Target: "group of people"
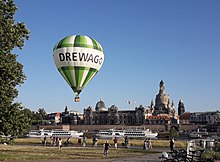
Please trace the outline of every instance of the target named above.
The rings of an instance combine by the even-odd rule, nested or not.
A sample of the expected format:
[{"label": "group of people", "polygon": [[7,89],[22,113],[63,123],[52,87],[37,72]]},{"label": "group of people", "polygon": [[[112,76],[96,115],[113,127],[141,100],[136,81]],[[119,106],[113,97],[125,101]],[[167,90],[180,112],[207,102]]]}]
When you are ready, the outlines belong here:
[{"label": "group of people", "polygon": [[87,138],[84,133],[82,140],[81,138],[79,138],[77,143],[79,147],[80,146],[82,145],[84,148],[86,146],[87,142],[86,143]]},{"label": "group of people", "polygon": [[[58,146],[60,152],[62,149],[62,139],[57,137],[51,137],[51,145],[54,146]],[[145,138],[144,143],[143,149],[145,150],[152,149],[152,146],[151,139],[146,139]],[[106,156],[108,155],[108,151],[111,146],[107,140],[103,145],[104,151],[104,156]],[[171,152],[172,151],[174,150],[174,138],[171,138],[169,144]],[[123,145],[127,148],[129,147],[129,140],[127,136],[125,136]],[[114,145],[114,146],[117,150],[118,146],[118,141],[117,137],[114,137],[113,141]],[[94,134],[93,139],[93,147],[97,146],[97,142],[98,142],[97,138]],[[86,139],[87,139],[85,135],[84,134],[82,139],[83,141],[83,147],[87,146],[86,145]],[[46,136],[45,136],[43,141],[42,141],[44,146],[46,146],[47,140],[46,141]],[[81,147],[81,138],[78,139],[78,143]],[[69,138],[66,140],[69,141]]]},{"label": "group of people", "polygon": [[[59,150],[60,152],[62,148],[62,139],[57,137],[50,137],[52,147],[53,146],[58,146]],[[45,145],[46,147],[47,141],[47,140],[46,136],[45,136],[42,142],[44,147]]]},{"label": "group of people", "polygon": [[[143,149],[147,150],[148,149],[152,149],[152,146],[151,139],[146,139],[145,138],[144,143]],[[108,142],[107,140],[104,145],[103,143],[104,151],[104,156],[107,156],[108,154],[109,147],[111,146]],[[123,145],[127,148],[129,147],[129,140],[127,136],[125,136]],[[118,140],[116,136],[113,140],[114,145],[117,150],[118,144]]]}]

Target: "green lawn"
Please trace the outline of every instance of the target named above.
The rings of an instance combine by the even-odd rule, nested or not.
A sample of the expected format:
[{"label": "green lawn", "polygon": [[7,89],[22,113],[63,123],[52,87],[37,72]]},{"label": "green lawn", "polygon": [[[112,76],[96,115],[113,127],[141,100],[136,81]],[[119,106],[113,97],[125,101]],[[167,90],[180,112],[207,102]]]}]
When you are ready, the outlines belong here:
[{"label": "green lawn", "polygon": [[[49,138],[47,139],[48,145],[45,147],[41,145],[42,139],[38,138],[19,138],[15,140],[15,145],[11,146],[12,145],[6,145],[0,144],[0,160],[26,160],[30,159],[34,160],[41,159],[99,159],[103,158],[103,148],[102,146],[105,142],[105,140],[98,140],[98,147],[91,147],[92,144],[92,140],[90,139],[87,140],[87,143],[90,147],[81,147],[77,146],[77,139],[70,139],[74,146],[68,147],[63,147],[61,153],[58,149],[58,147],[52,147],[50,143],[51,142]],[[121,148],[123,141],[122,139],[118,141],[119,148],[116,150],[113,145],[113,141],[109,139],[109,143],[113,146],[110,149],[108,158],[112,158],[129,157],[145,155],[149,153],[159,153],[156,151],[154,151],[154,148],[159,147],[164,147],[169,148],[169,140],[152,140],[153,150],[146,150],[148,151],[142,149],[143,145],[143,140],[130,140],[129,143],[133,146],[131,149]],[[176,141],[175,143],[176,147],[181,148],[185,147],[185,141]],[[65,142],[65,139],[62,140]]]},{"label": "green lawn", "polygon": [[[63,147],[61,152],[58,149],[58,147],[53,147],[33,146],[28,146],[12,145],[14,146],[8,145],[0,145],[0,160],[27,160],[48,159],[98,159],[103,158],[103,148],[101,147],[71,147]],[[148,153],[157,153],[154,151],[148,151],[140,149],[134,149],[118,148],[117,150],[114,148],[110,148],[108,158],[113,158],[138,156],[145,155]]]}]

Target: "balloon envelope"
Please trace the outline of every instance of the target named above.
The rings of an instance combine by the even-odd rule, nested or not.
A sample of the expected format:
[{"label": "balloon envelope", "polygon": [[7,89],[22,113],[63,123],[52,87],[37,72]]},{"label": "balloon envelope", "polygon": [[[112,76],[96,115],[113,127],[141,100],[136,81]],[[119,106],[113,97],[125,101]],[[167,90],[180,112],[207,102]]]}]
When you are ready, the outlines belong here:
[{"label": "balloon envelope", "polygon": [[69,36],[62,39],[56,44],[53,50],[53,53],[54,61],[58,70],[77,96],[78,96],[83,89],[88,83],[97,73],[100,69],[103,64],[104,60],[104,55],[102,46],[95,40],[87,36],[79,35],[72,35],[74,36]]}]

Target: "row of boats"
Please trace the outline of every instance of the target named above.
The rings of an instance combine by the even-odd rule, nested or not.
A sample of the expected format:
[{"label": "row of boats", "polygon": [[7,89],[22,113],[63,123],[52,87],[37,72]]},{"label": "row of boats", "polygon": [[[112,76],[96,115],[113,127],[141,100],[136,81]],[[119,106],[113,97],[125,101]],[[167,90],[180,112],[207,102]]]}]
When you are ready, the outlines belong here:
[{"label": "row of boats", "polygon": [[[158,133],[153,133],[151,130],[147,129],[144,130],[140,129],[133,129],[119,130],[111,129],[109,130],[101,130],[97,132],[93,132],[94,135],[99,139],[105,139],[117,137],[118,138],[123,138],[127,136],[129,138],[139,138],[143,139],[150,138],[152,139],[157,137]],[[52,137],[73,138],[82,138],[84,133],[82,132],[77,131],[73,130],[49,130],[41,129],[39,130],[31,130],[27,135],[27,137],[35,138]]]}]

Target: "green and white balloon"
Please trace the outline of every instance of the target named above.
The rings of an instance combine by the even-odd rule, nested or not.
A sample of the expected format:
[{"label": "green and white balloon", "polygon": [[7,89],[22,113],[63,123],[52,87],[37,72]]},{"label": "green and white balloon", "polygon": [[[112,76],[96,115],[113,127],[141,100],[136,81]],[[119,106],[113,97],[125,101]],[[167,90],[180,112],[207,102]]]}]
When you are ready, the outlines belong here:
[{"label": "green and white balloon", "polygon": [[94,76],[95,76],[102,66],[104,61],[104,55],[102,46],[95,40],[87,36],[81,35],[72,35],[74,36],[69,36],[62,39],[55,46],[53,50],[53,55],[56,66],[58,70],[69,85],[72,89],[77,97],[83,89]]}]

